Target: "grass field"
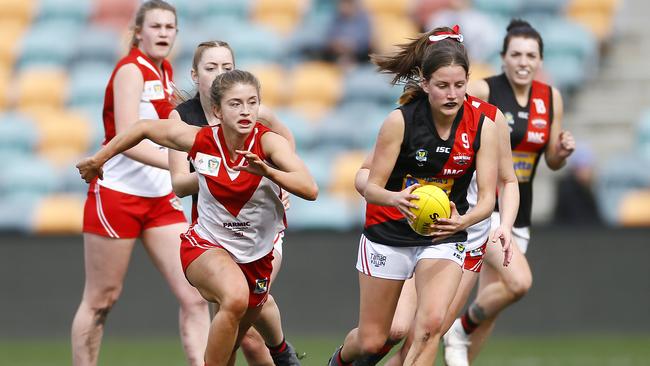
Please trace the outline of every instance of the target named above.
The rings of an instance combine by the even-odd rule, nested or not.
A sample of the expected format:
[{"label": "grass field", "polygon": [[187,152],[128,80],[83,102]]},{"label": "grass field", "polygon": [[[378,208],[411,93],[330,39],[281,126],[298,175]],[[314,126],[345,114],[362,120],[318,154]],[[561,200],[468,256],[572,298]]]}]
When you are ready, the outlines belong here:
[{"label": "grass field", "polygon": [[[650,337],[621,337],[617,336],[605,337],[592,336],[582,337],[533,338],[529,337],[507,338],[494,338],[474,366],[650,366]],[[178,341],[172,338],[164,339],[138,339],[110,338],[105,341],[100,358],[100,365],[140,366],[145,365],[168,366],[184,366],[183,355]],[[0,365],[29,366],[71,365],[68,340],[6,340],[0,340]],[[307,356],[302,362],[304,366],[324,365],[340,340],[330,338],[292,337],[292,341],[298,350],[307,352]],[[239,365],[245,365],[240,356]],[[439,360],[438,365],[443,365]]]}]

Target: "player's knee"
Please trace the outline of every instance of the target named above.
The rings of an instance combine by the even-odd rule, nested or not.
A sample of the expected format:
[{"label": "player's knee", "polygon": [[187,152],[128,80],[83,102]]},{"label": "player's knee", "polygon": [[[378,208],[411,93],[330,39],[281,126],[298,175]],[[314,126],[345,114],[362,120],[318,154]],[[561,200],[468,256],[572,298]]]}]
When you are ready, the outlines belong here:
[{"label": "player's knee", "polygon": [[188,296],[184,296],[181,298],[179,300],[181,311],[193,313],[198,312],[209,311],[208,307],[208,303],[199,293],[195,291],[195,293],[193,293]]},{"label": "player's knee", "polygon": [[369,335],[365,337],[360,338],[360,346],[362,354],[376,354],[380,352],[384,346],[387,340],[387,337],[375,334],[373,335]]},{"label": "player's knee", "polygon": [[228,295],[219,305],[219,311],[223,311],[230,314],[238,319],[241,319],[247,311],[248,307],[249,296],[248,291],[233,291],[233,292],[228,294]]},{"label": "player's knee", "polygon": [[423,333],[424,340],[428,340],[428,339],[441,333],[444,321],[444,314],[441,312],[431,312],[419,320],[419,327]]},{"label": "player's knee", "polygon": [[394,342],[392,343],[397,343],[403,339],[407,336],[410,328],[410,324],[393,324],[390,331],[389,337],[389,341]]},{"label": "player's knee", "polygon": [[528,292],[532,286],[532,277],[530,274],[526,274],[518,277],[518,278],[510,283],[509,288],[514,297],[515,302],[516,301],[524,297]]},{"label": "player's knee", "polygon": [[262,339],[256,333],[248,331],[242,339],[240,343],[240,346],[243,352],[248,356],[254,354],[262,353],[264,352],[268,352],[264,343]]}]

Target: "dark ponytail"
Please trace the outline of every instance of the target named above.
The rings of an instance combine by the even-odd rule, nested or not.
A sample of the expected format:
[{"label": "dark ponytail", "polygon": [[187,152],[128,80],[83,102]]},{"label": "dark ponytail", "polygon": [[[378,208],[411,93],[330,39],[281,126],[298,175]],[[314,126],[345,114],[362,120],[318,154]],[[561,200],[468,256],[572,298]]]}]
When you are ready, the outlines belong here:
[{"label": "dark ponytail", "polygon": [[540,58],[543,59],[543,55],[544,47],[542,38],[538,31],[529,24],[528,22],[521,19],[512,19],[510,23],[507,28],[507,33],[504,39],[501,54],[503,57],[506,53],[511,39],[517,37],[527,38],[537,40],[539,48]]},{"label": "dark ponytail", "polygon": [[[399,98],[399,104],[405,104],[417,98],[426,95],[419,83],[424,80],[429,80],[432,74],[442,66],[461,65],[465,70],[467,76],[469,72],[469,59],[462,43],[462,36],[458,32],[458,28],[439,27],[418,37],[413,39],[408,43],[398,45],[398,52],[390,56],[371,55],[372,62],[376,64],[379,71],[388,74],[394,74],[391,84],[405,83],[404,93]],[[441,35],[450,35],[450,37],[431,42],[430,37],[435,37]]]}]

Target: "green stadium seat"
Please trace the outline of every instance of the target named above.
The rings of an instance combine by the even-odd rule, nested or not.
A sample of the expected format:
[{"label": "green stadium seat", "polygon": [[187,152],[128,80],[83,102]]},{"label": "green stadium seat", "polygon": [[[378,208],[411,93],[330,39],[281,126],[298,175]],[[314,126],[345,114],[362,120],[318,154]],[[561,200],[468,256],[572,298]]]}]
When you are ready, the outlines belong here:
[{"label": "green stadium seat", "polygon": [[85,28],[83,33],[79,35],[76,41],[77,44],[75,52],[75,58],[74,63],[81,62],[100,62],[108,64],[112,68],[117,60],[120,56],[120,48],[117,40],[121,38],[121,34],[113,29],[108,27],[94,25],[90,25]]},{"label": "green stadium seat", "polygon": [[524,1],[522,0],[473,0],[474,7],[478,10],[488,13],[494,13],[498,14],[502,16],[511,17],[518,15],[521,11]]},{"label": "green stadium seat", "polygon": [[81,25],[86,23],[90,14],[91,8],[91,2],[87,1],[69,0],[41,0],[38,2],[37,13],[37,22],[41,21],[62,20],[76,23]]},{"label": "green stadium seat", "polygon": [[106,86],[113,70],[109,64],[93,62],[77,63],[72,69],[70,73],[70,79],[68,101],[68,105],[72,107],[77,107],[90,104],[92,105],[102,103],[104,98]]},{"label": "green stadium seat", "polygon": [[0,177],[0,199],[7,199],[7,197],[19,196],[21,195],[39,197],[54,192],[60,185],[59,176],[53,166],[44,159],[30,155],[25,155],[15,156],[9,161],[3,161],[2,166],[3,173]]},{"label": "green stadium seat", "polygon": [[9,197],[0,198],[0,232],[4,233],[15,232],[24,234],[29,232],[31,228],[36,205],[39,200],[40,196],[38,196],[27,194],[16,194]]},{"label": "green stadium seat", "polygon": [[357,204],[336,196],[328,194],[322,191],[323,187],[321,187],[321,192],[317,200],[313,202],[300,199],[292,199],[291,203],[291,207],[287,212],[287,216],[288,230],[300,230],[317,228],[331,230],[346,231],[356,227],[360,227],[361,220],[363,216],[359,209]]},{"label": "green stadium seat", "polygon": [[20,49],[17,63],[18,69],[24,69],[36,65],[49,65],[57,67],[65,67],[73,56],[76,49],[76,43],[70,40],[76,39],[81,31],[82,28],[70,22],[60,21],[54,21],[34,25],[25,35],[20,44]]},{"label": "green stadium seat", "polygon": [[28,117],[17,112],[0,113],[0,151],[7,152],[14,152],[17,154],[32,154],[36,149],[39,137],[35,125]]}]

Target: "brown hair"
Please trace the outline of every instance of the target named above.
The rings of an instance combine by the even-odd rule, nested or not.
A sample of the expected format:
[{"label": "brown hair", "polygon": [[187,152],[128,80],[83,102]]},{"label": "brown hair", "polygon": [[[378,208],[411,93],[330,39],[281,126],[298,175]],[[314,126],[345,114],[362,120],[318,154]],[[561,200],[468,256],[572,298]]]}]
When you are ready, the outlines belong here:
[{"label": "brown hair", "polygon": [[257,78],[251,73],[247,71],[239,70],[235,69],[224,73],[217,76],[211,85],[210,96],[213,105],[220,109],[220,103],[225,93],[231,89],[237,84],[243,84],[255,86],[259,98],[260,92],[260,84]]},{"label": "brown hair", "polygon": [[444,66],[459,65],[463,67],[467,76],[469,72],[469,59],[464,46],[459,40],[448,38],[433,42],[429,41],[430,36],[442,33],[452,35],[455,31],[447,27],[438,27],[415,38],[409,43],[398,45],[398,52],[388,56],[371,55],[372,62],[376,64],[380,72],[394,75],[391,84],[405,83],[404,93],[399,98],[399,104],[406,104],[425,93],[419,84],[422,78],[427,81],[435,71]]},{"label": "brown hair", "polygon": [[532,27],[529,23],[523,20],[519,19],[512,19],[507,28],[507,33],[503,40],[503,44],[501,54],[503,57],[506,53],[511,39],[517,37],[527,38],[536,40],[538,44],[539,48],[540,58],[543,59],[543,55],[544,47],[542,38],[538,31]]},{"label": "brown hair", "polygon": [[234,52],[231,47],[227,42],[218,40],[214,40],[212,41],[201,42],[197,47],[194,53],[192,64],[192,69],[196,71],[198,70],[198,65],[201,58],[206,49],[212,48],[221,47],[227,48],[230,52],[233,60],[233,67],[235,63],[235,56]]},{"label": "brown hair", "polygon": [[130,43],[132,47],[136,47],[139,45],[139,41],[136,37],[136,33],[142,28],[144,21],[145,16],[147,12],[151,10],[160,9],[169,11],[173,13],[175,18],[175,23],[177,26],[177,17],[176,10],[174,6],[162,0],[148,0],[141,5],[138,9],[136,13],[133,28],[133,32]]}]

